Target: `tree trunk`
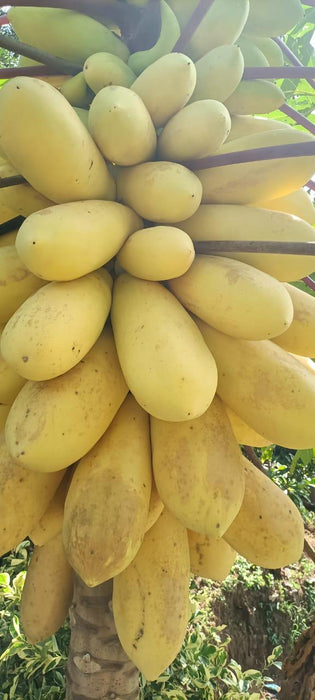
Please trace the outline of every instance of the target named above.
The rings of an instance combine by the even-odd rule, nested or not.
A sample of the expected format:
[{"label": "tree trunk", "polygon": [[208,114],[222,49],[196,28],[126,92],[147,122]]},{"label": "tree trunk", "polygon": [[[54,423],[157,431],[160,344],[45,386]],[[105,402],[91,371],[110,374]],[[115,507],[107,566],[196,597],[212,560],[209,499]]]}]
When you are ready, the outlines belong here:
[{"label": "tree trunk", "polygon": [[67,700],[139,700],[139,673],[137,669],[127,656],[121,646],[116,631],[111,607],[112,589],[112,580],[94,588],[87,587],[79,578],[75,576],[73,601],[70,612],[71,637],[67,673]]},{"label": "tree trunk", "polygon": [[279,696],[279,700],[314,700],[315,696],[315,620],[310,628],[303,632],[295,644],[292,654],[286,660],[283,667],[284,680],[281,685],[281,691]]}]

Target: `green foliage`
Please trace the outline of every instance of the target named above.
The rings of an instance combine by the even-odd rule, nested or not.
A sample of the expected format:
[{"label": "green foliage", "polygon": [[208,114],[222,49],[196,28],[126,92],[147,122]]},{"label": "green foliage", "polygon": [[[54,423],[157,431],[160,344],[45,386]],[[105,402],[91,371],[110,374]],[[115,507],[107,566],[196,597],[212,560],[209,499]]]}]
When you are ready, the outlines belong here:
[{"label": "green foliage", "polygon": [[312,513],[308,510],[312,507],[311,495],[312,491],[315,487],[315,449],[293,451],[274,445],[256,450],[266,469],[267,474],[284,492],[288,494],[299,509],[306,523],[312,522],[313,518]]}]

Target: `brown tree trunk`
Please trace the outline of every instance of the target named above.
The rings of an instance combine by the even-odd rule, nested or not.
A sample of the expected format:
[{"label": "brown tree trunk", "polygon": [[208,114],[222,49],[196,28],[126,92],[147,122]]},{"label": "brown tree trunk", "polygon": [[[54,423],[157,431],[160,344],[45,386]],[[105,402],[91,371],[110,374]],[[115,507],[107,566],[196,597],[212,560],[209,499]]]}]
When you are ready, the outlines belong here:
[{"label": "brown tree trunk", "polygon": [[315,619],[313,625],[300,636],[295,645],[292,653],[285,662],[283,668],[284,680],[281,685],[281,691],[279,696],[279,700],[314,700],[315,696]]},{"label": "brown tree trunk", "polygon": [[139,672],[122,649],[116,631],[111,607],[112,589],[112,580],[94,588],[87,587],[79,578],[75,577],[73,602],[70,611],[71,638],[67,671],[67,700],[139,700]]}]

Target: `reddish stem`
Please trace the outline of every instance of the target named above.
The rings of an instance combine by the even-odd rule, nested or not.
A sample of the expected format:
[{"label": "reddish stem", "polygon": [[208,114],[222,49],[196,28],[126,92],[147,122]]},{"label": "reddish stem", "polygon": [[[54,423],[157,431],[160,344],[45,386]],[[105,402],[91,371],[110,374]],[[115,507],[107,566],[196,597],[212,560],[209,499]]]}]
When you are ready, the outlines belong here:
[{"label": "reddish stem", "polygon": [[288,144],[277,146],[270,146],[262,148],[258,148],[233,152],[210,156],[205,158],[194,160],[183,164],[187,167],[193,170],[197,170],[234,164],[283,158],[312,156],[315,155],[315,142],[310,141],[304,143]]},{"label": "reddish stem", "polygon": [[315,282],[311,277],[307,276],[308,277],[303,278],[303,280],[302,280],[306,285],[307,286],[314,291],[315,291]]},{"label": "reddish stem", "polygon": [[289,105],[285,104],[280,107],[280,111],[281,111],[287,116],[291,118],[298,124],[305,128],[311,133],[315,135],[315,126],[312,122],[297,111],[292,108]]},{"label": "reddish stem", "polygon": [[182,51],[186,46],[208,11],[211,7],[215,0],[200,0],[200,1],[184,28],[183,28],[180,36],[173,49],[173,52],[178,52]]},{"label": "reddish stem", "polygon": [[[285,43],[280,38],[277,37],[273,39],[278,45],[281,49],[283,53],[293,65],[301,67],[302,66],[304,67],[302,63],[301,62]],[[307,78],[307,81],[314,90],[315,88],[315,80],[311,79],[312,78]]]},{"label": "reddish stem", "polygon": [[315,257],[315,241],[305,242],[262,241],[224,240],[220,241],[212,240],[200,241],[194,243],[195,250],[197,254],[217,255],[223,253],[239,252],[242,253],[259,253],[278,254],[311,256]]},{"label": "reddish stem", "polygon": [[279,79],[283,78],[300,79],[305,78],[306,80],[309,78],[315,77],[315,67],[295,66],[281,66],[277,67],[273,66],[271,67],[248,67],[244,69],[243,78],[244,80],[259,79]]},{"label": "reddish stem", "polygon": [[4,15],[0,17],[0,26],[9,24],[10,23],[8,18],[7,15]]},{"label": "reddish stem", "polygon": [[312,190],[315,191],[315,182],[312,180],[311,180],[306,183],[306,187],[307,187]]},{"label": "reddish stem", "polygon": [[52,67],[43,65],[44,66],[38,66],[34,66],[24,67],[6,68],[0,69],[0,79],[9,79],[15,77],[25,76],[30,77],[54,75],[70,75],[61,72]]}]

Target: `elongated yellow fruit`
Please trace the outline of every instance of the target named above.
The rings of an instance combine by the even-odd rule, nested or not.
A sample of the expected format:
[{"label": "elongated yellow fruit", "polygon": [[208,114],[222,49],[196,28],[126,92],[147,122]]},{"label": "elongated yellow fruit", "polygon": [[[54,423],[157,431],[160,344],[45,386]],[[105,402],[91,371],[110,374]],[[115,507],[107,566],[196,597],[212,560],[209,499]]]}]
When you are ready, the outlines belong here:
[{"label": "elongated yellow fruit", "polygon": [[81,277],[101,267],[114,257],[130,234],[142,227],[142,220],[130,208],[115,202],[96,200],[90,200],[57,205],[45,209],[45,213],[36,212],[26,219],[20,227],[16,243],[16,247],[20,258],[31,271],[36,275],[47,280],[65,281]]},{"label": "elongated yellow fruit", "polygon": [[113,610],[116,628],[121,643],[126,653],[148,680],[155,680],[174,659],[182,646],[189,617],[189,574],[190,568],[187,530],[165,509],[155,524],[146,534],[140,549],[132,563],[114,579],[113,590]]},{"label": "elongated yellow fruit", "polygon": [[128,390],[119,365],[113,337],[110,329],[106,328],[89,353],[71,370],[62,376],[43,382],[27,382],[16,398],[6,422],[6,439],[9,451],[18,464],[43,472],[57,471],[72,464],[86,454],[101,437],[114,417]]},{"label": "elongated yellow fruit", "polygon": [[134,276],[153,281],[166,280],[183,275],[193,262],[195,255],[194,246],[189,236],[178,228],[169,226],[156,226],[138,230],[129,237],[119,252],[117,261],[121,267]]},{"label": "elongated yellow fruit", "polygon": [[306,191],[302,188],[297,190],[282,197],[276,199],[260,201],[250,206],[254,206],[272,210],[286,212],[298,217],[315,226],[315,208],[312,200]]},{"label": "elongated yellow fruit", "polygon": [[298,561],[302,554],[304,542],[304,527],[302,518],[297,508],[293,502],[268,476],[257,469],[253,464],[243,457],[245,476],[245,496],[239,512],[231,526],[224,535],[224,539],[240,554],[256,565],[268,568],[280,568]]},{"label": "elongated yellow fruit", "polygon": [[135,557],[143,539],[147,522],[151,489],[151,457],[148,416],[130,394],[125,400],[105,434],[95,446],[78,464],[66,499],[63,530],[63,539],[67,558],[73,568],[87,585],[92,587],[112,578],[125,569]]},{"label": "elongated yellow fruit", "polygon": [[[315,241],[315,235],[314,228],[305,221],[287,213],[240,205],[218,204],[201,205],[196,213],[190,218],[178,224],[180,228],[187,232],[193,241],[230,240],[241,240],[291,242]],[[228,252],[221,255],[249,264],[281,281],[293,281],[298,280],[312,273],[314,269],[313,257],[311,256],[259,253],[248,253]]]},{"label": "elongated yellow fruit", "polygon": [[164,504],[161,499],[158,493],[154,479],[153,472],[152,475],[152,485],[149,506],[149,510],[146,524],[145,529],[146,532],[153,526],[160,516],[164,508]]},{"label": "elongated yellow fruit", "polygon": [[242,80],[235,90],[225,102],[225,105],[231,114],[247,115],[252,113],[257,114],[263,114],[274,111],[283,105],[285,101],[285,96],[280,87],[274,83],[267,80]]},{"label": "elongated yellow fruit", "polygon": [[227,576],[235,561],[237,555],[235,550],[222,538],[218,539],[189,530],[188,533],[188,538],[190,554],[190,563],[191,571],[194,576],[199,576],[218,581],[223,581]]},{"label": "elongated yellow fruit", "polygon": [[244,478],[240,450],[220,399],[215,397],[206,412],[200,418],[183,422],[172,423],[151,418],[151,431],[154,479],[161,499],[169,510],[189,529],[217,538],[221,537],[235,517],[241,505],[244,494]]},{"label": "elongated yellow fruit", "polygon": [[91,105],[88,118],[89,130],[94,140],[105,157],[110,161],[118,165],[125,166],[135,165],[153,158],[156,147],[156,132],[148,110],[139,96],[131,89],[121,86],[112,85],[104,88],[98,92]]},{"label": "elongated yellow fruit", "polygon": [[14,7],[9,10],[9,19],[17,34],[21,40],[56,56],[81,63],[92,54],[98,51],[106,51],[119,56],[126,61],[129,54],[127,47],[116,35],[103,24],[84,14],[57,8],[43,8],[33,7]]},{"label": "elongated yellow fruit", "polygon": [[195,63],[196,73],[196,85],[190,101],[209,99],[217,100],[223,102],[232,94],[240,82],[243,74],[244,66],[244,60],[239,46],[226,44],[222,46],[218,46],[207,53]]},{"label": "elongated yellow fruit", "polygon": [[67,617],[72,598],[73,586],[72,570],[65,556],[61,533],[41,547],[35,547],[28,569],[21,597],[20,611],[23,630],[28,641],[33,644],[43,641],[53,635],[62,625]]},{"label": "elongated yellow fruit", "polygon": [[9,233],[1,234],[0,239],[0,248],[6,246],[14,245],[15,243],[16,238],[18,230],[19,229],[14,229],[14,230],[7,232]]},{"label": "elongated yellow fruit", "polygon": [[214,355],[218,368],[218,394],[248,425],[272,443],[295,449],[311,448],[315,442],[314,412],[315,408],[315,379],[311,372],[290,354],[271,341],[249,341],[237,339],[223,334],[201,321],[197,321],[209,348]]},{"label": "elongated yellow fruit", "polygon": [[169,120],[158,139],[158,158],[178,162],[210,155],[220,148],[230,131],[231,123],[229,112],[221,102],[209,99],[194,102],[186,106]]},{"label": "elongated yellow fruit", "polygon": [[73,474],[73,468],[69,466],[58,488],[43,515],[33,528],[29,531],[28,536],[36,546],[43,546],[50,540],[58,535],[62,531],[64,515],[64,509],[65,501],[69,487]]},{"label": "elongated yellow fruit", "polygon": [[176,16],[169,5],[165,0],[160,0],[161,23],[160,34],[155,44],[150,49],[138,51],[130,55],[128,62],[129,67],[138,75],[146,69],[152,63],[172,50],[180,36],[180,28]]},{"label": "elongated yellow fruit", "polygon": [[292,324],[284,333],[273,339],[276,344],[291,353],[308,357],[315,357],[315,297],[289,284],[284,285],[292,300],[294,313]]},{"label": "elongated yellow fruit", "polygon": [[110,310],[112,279],[107,270],[101,270],[68,282],[52,282],[44,286],[23,303],[6,324],[1,337],[1,352],[4,359],[14,370],[27,379],[36,380],[47,380],[58,376],[69,370],[82,360],[94,344],[101,333]]},{"label": "elongated yellow fruit", "polygon": [[[0,404],[11,404],[22,387],[26,380],[18,374],[5,362],[0,351]],[[2,335],[3,326],[0,326],[0,339]]]},{"label": "elongated yellow fruit", "polygon": [[229,419],[234,434],[239,444],[253,446],[257,447],[261,447],[270,445],[270,441],[262,436],[260,435],[242,420],[227,404],[224,404],[224,407]]},{"label": "elongated yellow fruit", "polygon": [[256,44],[251,41],[250,37],[245,36],[241,36],[238,41],[238,45],[242,53],[244,60],[244,67],[268,67],[269,63],[264,54]]},{"label": "elongated yellow fruit", "polygon": [[108,52],[98,52],[89,56],[85,62],[83,68],[84,78],[88,86],[92,89],[94,93],[98,93],[100,90],[108,85],[120,85],[129,88],[136,79],[136,75],[124,61],[120,57]]},{"label": "elongated yellow fruit", "polygon": [[169,282],[170,289],[186,308],[208,323],[222,332],[232,336],[252,340],[261,340],[277,336],[279,328],[288,329],[293,319],[293,305],[289,294],[283,285],[272,277],[249,265],[229,258],[204,255],[197,255],[189,270],[182,276]]},{"label": "elongated yellow fruit", "polygon": [[48,474],[39,474],[31,471],[15,462],[9,453],[6,445],[3,431],[0,435],[0,507],[1,511],[0,534],[0,552],[1,556],[18,545],[37,524],[44,513],[55,493],[63,477],[64,472]]},{"label": "elongated yellow fruit", "polygon": [[245,137],[251,134],[255,134],[267,131],[274,131],[279,129],[284,130],[282,129],[292,130],[292,127],[285,122],[277,121],[279,120],[259,116],[247,115],[231,115],[231,130],[229,135],[226,140],[226,142]]},{"label": "elongated yellow fruit", "polygon": [[216,389],[216,368],[212,357],[192,319],[172,294],[159,283],[141,280],[124,273],[115,281],[111,318],[119,360],[127,383],[139,404],[148,412],[161,420],[172,421],[188,420],[202,415],[211,403]]},{"label": "elongated yellow fruit", "polygon": [[[16,185],[0,189],[0,206],[9,207],[12,211],[11,218],[20,215],[27,217],[34,212],[48,207],[53,203],[28,184]],[[7,215],[4,220],[9,220],[10,216]]]},{"label": "elongated yellow fruit", "polygon": [[[239,163],[195,171],[203,187],[203,202],[247,204],[253,203],[263,199],[280,197],[289,193],[304,185],[312,177],[315,166],[315,156],[306,156],[282,158],[270,160]],[[272,146],[284,146],[288,144],[313,143],[315,138],[308,133],[287,127],[283,129],[252,134],[223,144],[218,153],[222,154]]]},{"label": "elongated yellow fruit", "polygon": [[248,38],[262,51],[266,58],[270,66],[284,66],[284,55],[280,47],[276,42],[276,41],[269,37],[259,37],[255,35],[250,35]]},{"label": "elongated yellow fruit", "polygon": [[5,426],[6,420],[12,404],[8,404],[0,403],[0,432],[3,431]]},{"label": "elongated yellow fruit", "polygon": [[262,6],[261,0],[250,0],[250,9],[246,25],[244,31],[247,33],[256,34],[257,36],[270,37],[281,35],[286,33],[298,23],[303,18],[303,9],[300,0],[277,0],[276,4],[273,0],[265,0]]},{"label": "elongated yellow fruit", "polygon": [[44,281],[33,275],[24,264],[19,257],[17,252],[15,246],[11,244],[0,248],[0,323],[3,324],[7,322],[13,314],[26,299],[44,285]]},{"label": "elongated yellow fruit", "polygon": [[[194,64],[190,58],[184,54],[175,52],[163,56],[150,65],[140,74],[130,88],[139,95],[146,106],[156,127],[164,126],[173,115],[177,113],[179,109],[183,108],[190,98],[194,90],[196,82],[196,70]],[[158,83],[159,89],[155,89]]]},{"label": "elongated yellow fruit", "polygon": [[32,186],[47,198],[58,203],[86,199],[115,199],[115,186],[106,164],[91,137],[72,107],[58,91],[47,83],[35,78],[25,77],[17,77],[7,82],[0,94],[0,144],[10,161]]},{"label": "elongated yellow fruit", "polygon": [[137,212],[143,218],[159,223],[172,224],[193,215],[200,205],[202,193],[202,186],[197,176],[181,164],[164,161],[157,162],[148,162],[135,166],[123,169],[118,173],[117,184],[118,198]]},{"label": "elongated yellow fruit", "polygon": [[62,84],[60,88],[61,93],[67,100],[71,105],[83,108],[88,108],[92,98],[92,95],[89,89],[84,77],[83,71],[71,77]]}]

